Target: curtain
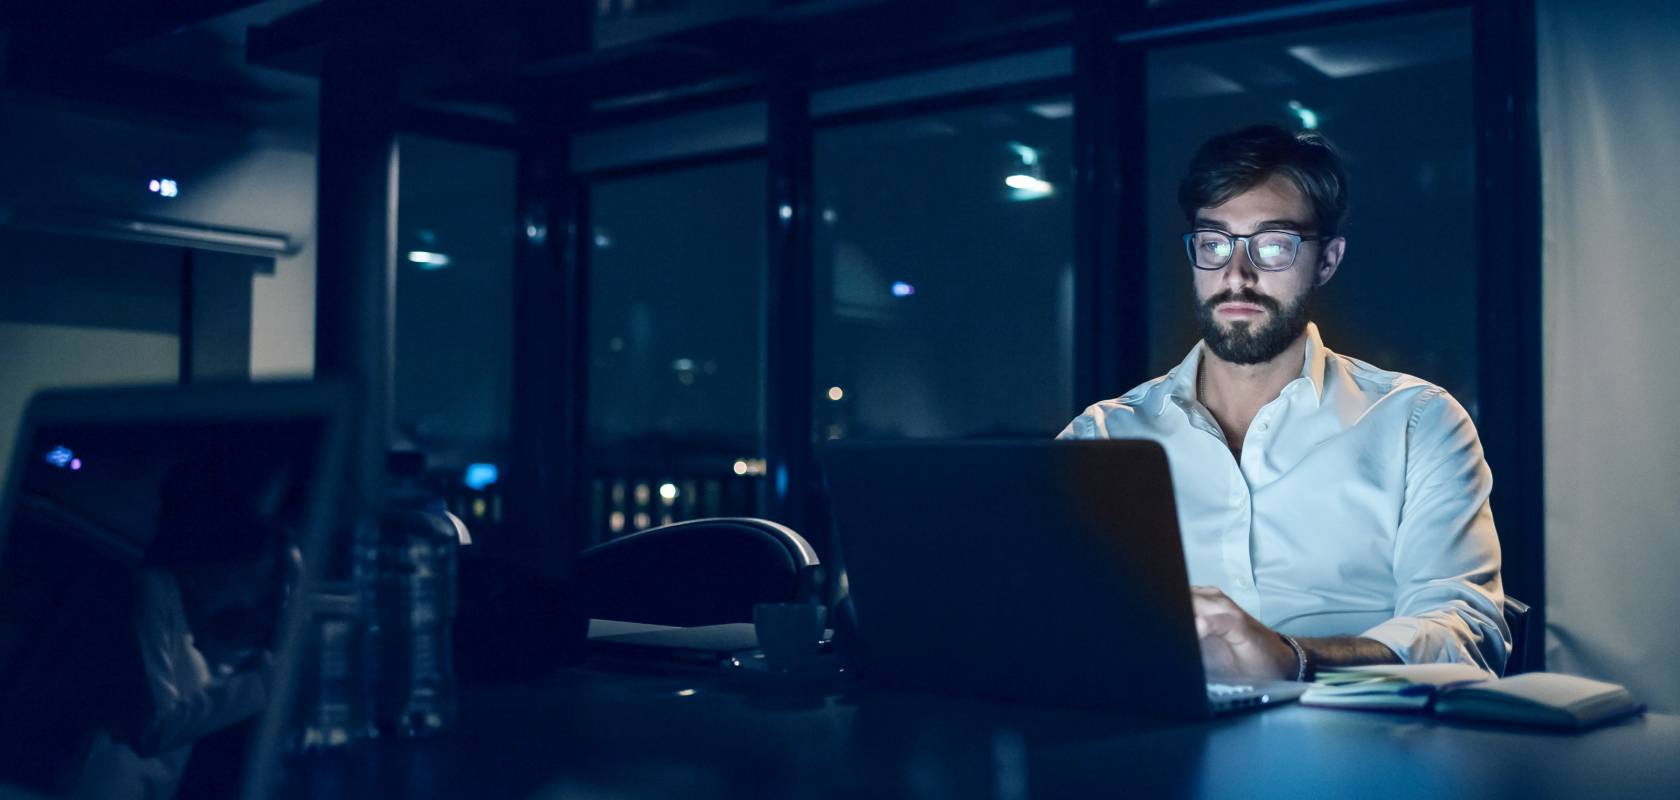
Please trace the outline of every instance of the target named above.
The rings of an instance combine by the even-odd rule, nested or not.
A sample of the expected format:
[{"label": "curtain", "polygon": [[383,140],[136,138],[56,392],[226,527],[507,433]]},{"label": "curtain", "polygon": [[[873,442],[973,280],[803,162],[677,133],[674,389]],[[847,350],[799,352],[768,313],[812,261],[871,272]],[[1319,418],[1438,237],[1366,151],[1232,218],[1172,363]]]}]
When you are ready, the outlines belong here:
[{"label": "curtain", "polygon": [[1623,683],[1655,710],[1680,711],[1680,485],[1680,229],[1680,24],[1680,4],[1662,0],[1537,0],[1540,140],[1543,165],[1543,279],[1548,668]]}]

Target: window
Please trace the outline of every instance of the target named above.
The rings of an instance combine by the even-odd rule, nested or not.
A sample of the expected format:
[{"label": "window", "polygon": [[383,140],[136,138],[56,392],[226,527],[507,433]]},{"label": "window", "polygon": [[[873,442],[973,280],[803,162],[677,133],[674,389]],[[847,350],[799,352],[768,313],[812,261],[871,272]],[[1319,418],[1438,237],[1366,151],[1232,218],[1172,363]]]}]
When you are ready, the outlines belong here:
[{"label": "window", "polygon": [[763,432],[763,289],[767,230],[764,223],[767,179],[763,160],[745,159],[595,182],[590,189],[588,380],[587,440],[596,533],[610,535],[696,516],[757,513],[756,489]]},{"label": "window", "polygon": [[397,446],[415,446],[428,453],[434,479],[444,486],[454,511],[476,528],[499,523],[502,513],[498,477],[507,456],[511,409],[515,175],[516,161],[512,152],[415,136],[403,136],[399,143],[398,259],[396,289],[394,418]]},{"label": "window", "polygon": [[1073,165],[1071,100],[1049,97],[818,130],[815,140],[814,179],[816,205],[814,419],[818,439],[1019,436],[1051,436],[1072,412]]}]

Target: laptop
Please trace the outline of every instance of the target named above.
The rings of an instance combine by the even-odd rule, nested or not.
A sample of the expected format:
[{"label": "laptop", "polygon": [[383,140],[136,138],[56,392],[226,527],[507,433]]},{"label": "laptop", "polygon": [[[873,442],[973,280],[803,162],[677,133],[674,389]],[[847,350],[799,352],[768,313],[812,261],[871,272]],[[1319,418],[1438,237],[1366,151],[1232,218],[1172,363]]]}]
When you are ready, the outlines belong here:
[{"label": "laptop", "polygon": [[1204,677],[1166,454],[1150,441],[1044,442],[834,443],[823,452],[836,538],[870,673],[898,686],[1003,699],[1155,715],[1197,717],[1295,700],[1307,686],[1293,681],[1210,685]]},{"label": "laptop", "polygon": [[[335,505],[346,432],[346,395],[331,385],[274,383],[185,388],[170,387],[53,391],[34,396],[22,420],[0,498],[0,709],[0,786],[55,795],[108,796],[161,785],[195,796],[264,798],[278,784],[281,744],[293,723],[290,707],[309,615],[297,599],[320,566]],[[171,695],[199,699],[216,694],[212,724],[188,714],[169,715]]]}]

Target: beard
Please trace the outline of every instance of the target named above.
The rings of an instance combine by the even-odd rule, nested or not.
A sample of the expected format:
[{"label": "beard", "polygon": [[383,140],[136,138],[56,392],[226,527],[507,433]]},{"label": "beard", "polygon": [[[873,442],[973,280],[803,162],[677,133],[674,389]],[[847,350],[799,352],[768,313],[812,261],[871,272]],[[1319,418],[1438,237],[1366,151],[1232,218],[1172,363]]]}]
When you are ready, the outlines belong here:
[{"label": "beard", "polygon": [[[1196,320],[1199,333],[1212,352],[1227,362],[1244,365],[1260,364],[1272,360],[1289,347],[1304,331],[1308,322],[1310,301],[1313,291],[1310,287],[1286,307],[1275,299],[1246,289],[1240,292],[1222,291],[1196,304]],[[1267,310],[1269,322],[1256,328],[1252,322],[1244,320],[1231,323],[1223,328],[1215,318],[1215,308],[1225,302],[1241,302],[1255,305]]]}]

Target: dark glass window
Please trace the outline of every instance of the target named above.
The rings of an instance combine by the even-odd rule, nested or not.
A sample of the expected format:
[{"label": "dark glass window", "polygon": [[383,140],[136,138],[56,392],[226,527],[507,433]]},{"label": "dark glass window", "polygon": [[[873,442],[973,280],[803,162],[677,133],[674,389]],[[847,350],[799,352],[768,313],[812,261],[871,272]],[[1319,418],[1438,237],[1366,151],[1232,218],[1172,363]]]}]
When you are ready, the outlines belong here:
[{"label": "dark glass window", "polygon": [[1194,149],[1210,136],[1255,123],[1273,123],[1292,129],[1313,128],[1325,134],[1343,153],[1350,179],[1350,204],[1346,256],[1337,274],[1317,296],[1313,315],[1329,349],[1441,384],[1475,413],[1477,327],[1474,129],[1470,12],[1453,11],[1160,50],[1149,55],[1149,175],[1151,375],[1163,374],[1197,342],[1192,315],[1191,271],[1179,236],[1189,228],[1176,203],[1176,186]]},{"label": "dark glass window", "polygon": [[499,522],[502,512],[498,480],[508,452],[512,378],[512,324],[516,158],[510,151],[406,135],[400,140],[394,412],[396,445],[418,447],[428,453],[435,478],[446,488],[455,510],[476,528]]},{"label": "dark glass window", "polygon": [[814,397],[818,439],[1013,436],[1049,436],[1061,428],[1071,413],[1073,206],[1072,102],[1053,97],[819,130],[815,140],[816,253]]},{"label": "dark glass window", "polygon": [[756,488],[763,429],[762,325],[766,238],[766,174],[763,160],[742,160],[593,183],[590,192],[588,439],[597,530],[608,535],[696,516],[756,513]]}]

